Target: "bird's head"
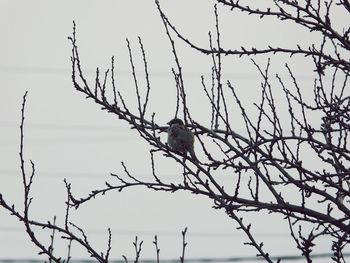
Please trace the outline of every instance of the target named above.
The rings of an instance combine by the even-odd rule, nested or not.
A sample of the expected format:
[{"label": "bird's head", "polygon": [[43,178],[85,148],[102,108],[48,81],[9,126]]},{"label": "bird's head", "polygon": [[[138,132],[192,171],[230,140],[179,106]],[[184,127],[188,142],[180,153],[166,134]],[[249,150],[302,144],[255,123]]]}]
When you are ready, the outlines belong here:
[{"label": "bird's head", "polygon": [[175,124],[180,125],[184,125],[183,121],[182,120],[178,118],[175,118],[171,120],[167,123],[170,127],[171,126]]}]

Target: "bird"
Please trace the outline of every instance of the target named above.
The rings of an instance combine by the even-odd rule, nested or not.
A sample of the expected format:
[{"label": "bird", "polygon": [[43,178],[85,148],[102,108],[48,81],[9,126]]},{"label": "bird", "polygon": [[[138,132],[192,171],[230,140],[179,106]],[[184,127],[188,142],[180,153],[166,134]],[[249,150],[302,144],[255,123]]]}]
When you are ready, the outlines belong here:
[{"label": "bird", "polygon": [[193,160],[198,162],[198,160],[194,151],[194,135],[184,124],[182,120],[178,118],[174,118],[167,123],[169,125],[167,142],[171,149],[185,156],[187,156],[186,155],[188,151],[190,155]]}]

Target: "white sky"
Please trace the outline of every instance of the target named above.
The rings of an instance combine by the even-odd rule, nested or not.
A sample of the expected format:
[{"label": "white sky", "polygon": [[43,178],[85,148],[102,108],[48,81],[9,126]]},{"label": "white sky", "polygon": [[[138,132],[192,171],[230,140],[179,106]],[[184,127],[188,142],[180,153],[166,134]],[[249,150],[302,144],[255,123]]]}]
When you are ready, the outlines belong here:
[{"label": "white sky", "polygon": [[[63,221],[65,196],[64,177],[72,183],[73,191],[80,196],[86,195],[91,189],[102,187],[110,172],[122,174],[120,162],[124,161],[135,176],[145,178],[150,175],[149,148],[134,131],[130,132],[123,122],[106,112],[73,89],[70,72],[70,43],[66,38],[72,33],[72,19],[77,22],[77,39],[83,66],[92,84],[96,66],[107,69],[112,55],[116,57],[117,83],[131,105],[136,102],[132,83],[125,38],[129,37],[137,61],[141,62],[137,36],[142,36],[150,69],[152,86],[151,97],[152,108],[159,123],[164,124],[174,115],[175,89],[170,68],[174,65],[162,23],[153,0],[137,1],[66,1],[16,1],[0,0],[0,171],[0,191],[9,202],[21,207],[23,198],[19,168],[19,129],[21,101],[25,90],[29,91],[26,108],[25,157],[27,161],[33,160],[37,169],[33,190],[34,199],[31,214],[34,219],[46,221],[57,215],[59,223]],[[167,194],[136,188],[120,193],[110,193],[91,202],[72,212],[72,221],[83,227],[96,245],[103,251],[106,243],[108,226],[113,232],[112,257],[120,259],[124,253],[132,260],[133,252],[132,242],[137,234],[144,241],[143,258],[154,258],[153,235],[158,234],[162,258],[176,258],[180,256],[181,242],[181,230],[188,226],[188,257],[223,257],[256,255],[254,250],[241,244],[247,239],[235,229],[236,225],[223,212],[211,209],[211,202],[203,198],[183,193]],[[244,45],[265,47],[271,41],[276,45],[285,45],[310,40],[313,36],[288,25],[281,26],[269,20],[265,23],[252,17],[246,18],[239,14],[233,16],[219,8],[225,45],[232,48]],[[214,29],[213,1],[193,0],[161,1],[166,12],[182,32],[197,43],[207,46],[207,32]],[[196,120],[208,122],[208,116],[203,109],[202,95],[194,95],[201,91],[200,75],[210,73],[210,58],[197,54],[179,42],[178,46],[186,78],[187,87],[191,87],[189,99]],[[4,210],[0,210],[0,258],[37,258],[37,250],[25,234],[20,224]],[[246,220],[254,222],[253,229],[274,255],[297,253],[288,237],[287,225],[281,220],[273,220],[269,217],[252,215]],[[246,59],[227,58],[226,77],[236,82],[244,102],[250,104],[258,94],[259,80],[253,65]],[[158,156],[159,173],[165,176],[178,178],[180,169],[170,160]],[[294,60],[296,73],[305,85],[312,82],[307,66]],[[286,62],[275,59],[272,68],[277,73],[286,74],[280,66]],[[72,255],[82,259],[88,255],[73,244]],[[57,242],[56,251],[64,251],[67,245]],[[44,239],[48,238],[48,232],[40,231]],[[222,183],[228,182],[229,178],[223,178]],[[137,70],[144,69],[140,63]]]}]

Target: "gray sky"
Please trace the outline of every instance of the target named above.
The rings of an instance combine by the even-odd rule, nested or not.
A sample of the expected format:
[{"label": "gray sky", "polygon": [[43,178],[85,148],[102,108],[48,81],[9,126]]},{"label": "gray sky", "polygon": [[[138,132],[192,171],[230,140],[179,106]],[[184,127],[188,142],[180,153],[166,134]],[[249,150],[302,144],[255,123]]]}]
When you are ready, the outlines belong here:
[{"label": "gray sky", "polygon": [[[139,71],[143,70],[136,36],[142,36],[151,73],[151,110],[156,112],[157,121],[164,124],[173,116],[175,87],[170,68],[174,65],[169,43],[165,36],[164,29],[153,1],[82,1],[16,1],[0,0],[0,31],[1,35],[0,52],[0,190],[6,199],[20,209],[23,199],[19,169],[19,129],[21,101],[25,91],[29,91],[26,108],[25,149],[25,159],[35,161],[37,171],[32,191],[34,198],[31,215],[34,219],[46,221],[57,215],[59,223],[63,221],[65,196],[64,177],[72,183],[73,191],[79,196],[85,195],[92,189],[102,187],[110,172],[122,174],[121,161],[125,161],[132,173],[142,179],[150,176],[149,148],[134,131],[130,131],[120,120],[100,108],[73,89],[70,72],[70,43],[66,38],[72,33],[72,19],[77,22],[77,37],[82,63],[91,84],[94,80],[94,72],[97,65],[106,70],[113,54],[116,58],[117,84],[131,105],[136,105],[125,40],[127,36],[132,44]],[[143,258],[154,258],[153,235],[158,234],[162,258],[174,258],[180,256],[181,244],[181,231],[188,226],[188,257],[223,257],[256,255],[254,250],[241,244],[247,239],[235,229],[236,225],[221,211],[211,210],[211,201],[184,193],[168,194],[152,192],[141,188],[134,188],[121,193],[110,193],[91,202],[72,212],[72,221],[84,228],[98,248],[104,251],[107,240],[107,227],[113,230],[112,258],[120,258],[123,254],[132,259],[133,252],[132,242],[136,234],[144,241]],[[220,8],[223,38],[227,47],[254,46],[264,46],[271,41],[276,45],[288,45],[292,43],[304,42],[314,36],[289,25],[279,25],[269,20],[265,22],[238,14],[234,16]],[[208,41],[207,32],[214,29],[213,1],[182,1],[161,1],[164,8],[179,29],[199,44],[207,46]],[[189,99],[196,120],[208,122],[208,117],[203,113],[204,95],[197,95],[201,90],[200,75],[210,73],[210,58],[195,53],[180,42],[178,46],[186,78],[187,87],[191,87]],[[22,225],[0,209],[0,258],[28,258],[37,257],[37,250],[25,234]],[[275,255],[296,253],[288,236],[287,225],[281,220],[273,220],[269,217],[252,215],[246,219],[253,222],[253,231]],[[258,75],[249,60],[230,58],[226,60],[225,77],[235,82],[245,102],[249,105],[256,96],[254,89],[259,86]],[[173,162],[160,156],[156,159],[161,176],[179,178],[181,169]],[[307,66],[295,60],[295,71],[305,85],[312,82]],[[81,258],[88,255],[74,244],[71,255]],[[279,67],[286,62],[275,60],[272,69],[281,74],[287,74]],[[65,251],[66,243],[57,242],[57,251]],[[38,231],[44,240],[48,240],[48,232]],[[229,177],[222,177],[222,183],[229,183]],[[237,130],[241,131],[243,127],[238,125]]]}]

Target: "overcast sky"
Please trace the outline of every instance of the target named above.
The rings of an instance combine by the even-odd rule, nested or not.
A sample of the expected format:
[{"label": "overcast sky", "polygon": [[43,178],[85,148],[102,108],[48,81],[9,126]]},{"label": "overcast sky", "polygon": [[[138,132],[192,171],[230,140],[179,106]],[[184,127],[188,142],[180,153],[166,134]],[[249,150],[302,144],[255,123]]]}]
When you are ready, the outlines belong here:
[{"label": "overcast sky", "polygon": [[[73,192],[82,197],[92,189],[102,187],[111,172],[122,174],[121,161],[125,161],[133,175],[146,179],[150,174],[149,146],[120,120],[104,111],[73,89],[71,80],[70,43],[67,38],[72,32],[72,20],[77,23],[77,38],[83,67],[91,84],[94,80],[94,72],[97,66],[107,70],[112,55],[116,57],[117,85],[130,104],[136,106],[125,39],[129,37],[136,59],[141,80],[142,66],[137,37],[141,36],[145,47],[150,69],[152,89],[151,93],[152,111],[156,112],[158,123],[165,124],[174,114],[174,101],[175,88],[171,70],[174,65],[170,48],[162,23],[153,0],[135,1],[110,0],[100,1],[43,1],[36,0],[30,1],[0,0],[0,180],[0,189],[7,201],[21,207],[23,198],[19,166],[19,138],[20,109],[23,94],[28,91],[26,110],[25,141],[25,157],[28,163],[31,159],[36,165],[36,175],[32,191],[34,198],[31,215],[33,219],[47,221],[57,214],[58,222],[63,222],[65,194],[64,177],[72,184]],[[98,248],[103,251],[107,242],[107,227],[113,231],[112,257],[120,259],[123,254],[132,259],[133,251],[132,243],[136,234],[144,241],[143,258],[154,258],[153,235],[158,234],[162,258],[176,258],[180,256],[181,246],[181,231],[188,226],[188,258],[250,256],[257,252],[242,244],[247,239],[236,229],[236,225],[221,211],[213,210],[211,201],[185,193],[166,194],[137,188],[120,193],[111,193],[90,202],[72,213],[72,221],[84,228]],[[265,22],[236,13],[234,15],[219,8],[225,45],[232,48],[244,45],[265,47],[270,41],[280,46],[311,40],[314,36],[287,24],[279,25],[269,19]],[[206,46],[208,42],[208,31],[214,29],[213,1],[193,0],[161,1],[165,11],[181,31],[197,43]],[[208,117],[203,110],[203,94],[199,95],[201,88],[200,76],[210,73],[210,58],[199,54],[179,42],[178,46],[187,86],[191,88],[189,99],[196,120],[206,122]],[[0,258],[36,258],[38,250],[28,239],[21,224],[0,208]],[[253,222],[253,230],[264,244],[276,255],[296,253],[283,220],[272,220],[262,214],[258,221],[255,214],[246,219]],[[259,87],[259,76],[248,59],[228,59],[224,77],[235,82],[245,101],[249,104],[256,96],[253,87]],[[160,174],[177,179],[181,171],[174,162],[163,158],[157,158]],[[308,65],[295,63],[296,73],[305,85],[313,82]],[[77,244],[72,246],[72,255],[80,259],[88,256]],[[275,59],[272,69],[281,74],[286,74],[279,66],[286,62]],[[65,251],[66,243],[57,242],[57,251]],[[48,240],[48,232],[38,230],[43,240]],[[229,176],[220,179],[223,184],[229,183]],[[243,126],[238,126],[236,131],[243,131]]]}]

